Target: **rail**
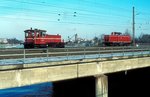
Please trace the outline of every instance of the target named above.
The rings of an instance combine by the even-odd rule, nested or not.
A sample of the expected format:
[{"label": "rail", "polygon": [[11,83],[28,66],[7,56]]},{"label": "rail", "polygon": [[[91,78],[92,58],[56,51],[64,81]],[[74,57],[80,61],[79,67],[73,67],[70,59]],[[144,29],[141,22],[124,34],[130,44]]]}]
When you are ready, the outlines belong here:
[{"label": "rail", "polygon": [[0,65],[11,64],[21,64],[37,62],[54,61],[71,60],[83,59],[102,58],[107,58],[120,57],[124,57],[128,56],[129,57],[136,56],[140,57],[145,56],[145,55],[150,56],[150,47],[91,47],[85,48],[86,47],[82,48],[51,48],[33,49],[4,49],[0,50]]}]

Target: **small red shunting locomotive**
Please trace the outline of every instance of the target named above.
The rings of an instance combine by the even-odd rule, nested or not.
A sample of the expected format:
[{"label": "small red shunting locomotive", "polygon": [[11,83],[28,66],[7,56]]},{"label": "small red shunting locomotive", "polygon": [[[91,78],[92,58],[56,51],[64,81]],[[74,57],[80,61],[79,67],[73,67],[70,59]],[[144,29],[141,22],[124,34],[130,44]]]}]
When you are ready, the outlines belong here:
[{"label": "small red shunting locomotive", "polygon": [[103,45],[104,44],[106,46],[129,46],[131,44],[132,40],[130,35],[122,35],[122,33],[118,32],[112,32],[111,35],[104,35]]},{"label": "small red shunting locomotive", "polygon": [[24,48],[30,48],[41,47],[45,47],[60,48],[64,48],[65,46],[65,44],[63,40],[61,39],[61,35],[50,35],[46,34],[46,30],[35,29],[33,30],[32,28],[24,31],[25,33],[25,37]]}]

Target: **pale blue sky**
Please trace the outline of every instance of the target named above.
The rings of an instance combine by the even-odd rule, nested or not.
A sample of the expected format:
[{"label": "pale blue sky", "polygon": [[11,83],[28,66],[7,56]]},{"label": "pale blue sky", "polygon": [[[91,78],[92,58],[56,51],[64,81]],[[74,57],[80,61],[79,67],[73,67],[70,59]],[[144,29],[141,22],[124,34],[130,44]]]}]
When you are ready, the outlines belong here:
[{"label": "pale blue sky", "polygon": [[0,25],[1,29],[0,36],[2,38],[15,38],[19,39],[24,40],[24,33],[23,31],[31,27],[33,28],[37,28],[47,30],[47,33],[52,34],[61,34],[63,38],[63,39],[67,40],[67,36],[72,36],[76,33],[80,36],[78,37],[90,39],[94,37],[95,36],[99,36],[102,34],[108,34],[114,31],[123,32],[127,29],[132,33],[132,7],[135,6],[136,22],[136,36],[138,36],[142,33],[150,33],[150,14],[149,10],[150,8],[149,3],[150,5],[150,0],[0,0],[0,21],[1,21]]}]

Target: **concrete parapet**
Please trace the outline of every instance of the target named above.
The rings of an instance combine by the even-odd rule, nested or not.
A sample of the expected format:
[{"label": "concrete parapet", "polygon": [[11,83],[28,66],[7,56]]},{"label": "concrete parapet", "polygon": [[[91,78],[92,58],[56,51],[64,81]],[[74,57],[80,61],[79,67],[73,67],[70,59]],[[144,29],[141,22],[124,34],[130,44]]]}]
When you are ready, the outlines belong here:
[{"label": "concrete parapet", "polygon": [[[32,64],[32,65],[38,65],[40,66],[35,68],[31,66],[28,65],[31,65],[31,64],[27,64],[23,66],[29,67],[31,68],[23,68],[21,67],[16,70],[6,70],[0,71],[0,89],[13,87],[17,87],[27,85],[46,82],[53,81],[51,82],[64,80],[77,78],[81,77],[85,77],[99,75],[116,72],[129,70],[139,68],[149,67],[150,65],[150,57],[143,57],[141,58],[135,58],[127,59],[129,58],[112,60],[99,61],[102,59],[95,60],[91,60],[91,59],[84,61],[86,60],[75,61],[71,61],[69,65],[69,63],[62,62],[62,66],[61,64],[60,66],[61,62],[57,64],[53,65],[55,63],[45,63],[38,64],[40,63],[34,64]],[[41,66],[44,65],[46,66]]]}]

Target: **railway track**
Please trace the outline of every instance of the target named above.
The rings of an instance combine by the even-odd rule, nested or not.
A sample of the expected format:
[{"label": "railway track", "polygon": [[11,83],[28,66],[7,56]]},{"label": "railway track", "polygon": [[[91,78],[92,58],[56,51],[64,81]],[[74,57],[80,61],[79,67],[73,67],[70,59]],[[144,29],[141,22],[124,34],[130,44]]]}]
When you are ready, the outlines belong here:
[{"label": "railway track", "polygon": [[27,49],[0,49],[0,60],[5,59],[12,59],[25,58],[46,57],[62,56],[66,56],[81,55],[99,54],[112,53],[116,53],[120,52],[124,53],[127,52],[134,52],[149,51],[150,49],[149,47],[133,47],[129,46],[131,47],[95,47],[79,48],[49,48]]}]

